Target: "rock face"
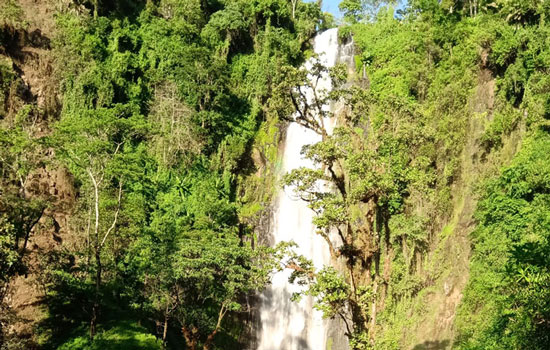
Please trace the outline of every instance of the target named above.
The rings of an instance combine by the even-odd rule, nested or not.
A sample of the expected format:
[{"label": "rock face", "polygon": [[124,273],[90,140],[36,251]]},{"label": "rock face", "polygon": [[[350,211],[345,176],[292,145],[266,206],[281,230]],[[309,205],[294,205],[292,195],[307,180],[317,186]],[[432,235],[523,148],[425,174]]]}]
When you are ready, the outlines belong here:
[{"label": "rock face", "polygon": [[[32,349],[34,328],[45,316],[41,310],[44,294],[40,278],[42,274],[40,264],[47,254],[62,250],[64,245],[71,244],[69,220],[77,195],[71,174],[65,169],[49,163],[54,157],[52,150],[46,149],[25,156],[36,158],[36,169],[24,179],[20,195],[24,198],[39,199],[45,203],[45,209],[37,224],[32,228],[24,254],[24,261],[27,268],[24,274],[15,277],[9,284],[3,301],[7,306],[13,321],[6,333],[15,333],[21,338],[29,338],[28,348]],[[0,61],[12,69],[15,75],[7,93],[0,101],[0,123],[12,124],[16,115],[26,105],[29,109],[29,116],[32,120],[32,125],[26,130],[33,139],[47,136],[51,131],[51,123],[55,122],[61,110],[57,89],[59,85],[54,76],[54,64],[51,53],[51,39],[55,25],[53,2],[42,0],[21,0],[17,2],[22,11],[22,22],[27,24],[23,27],[13,27],[8,24],[0,24],[0,32],[4,45],[0,47]]]},{"label": "rock face", "polygon": [[474,214],[479,194],[477,187],[486,176],[497,169],[500,164],[510,161],[519,149],[524,131],[521,125],[509,135],[503,138],[503,147],[495,152],[488,152],[484,149],[481,140],[487,126],[493,119],[493,110],[495,106],[495,77],[484,65],[488,54],[483,51],[481,68],[477,78],[477,87],[468,102],[467,110],[473,117],[469,118],[467,127],[468,131],[460,161],[461,174],[460,179],[451,187],[457,198],[452,202],[453,214],[441,228],[441,233],[435,237],[422,263],[430,269],[427,273],[437,276],[423,294],[414,297],[412,305],[422,305],[416,310],[409,310],[409,316],[416,321],[407,329],[402,330],[402,344],[406,344],[406,349],[451,349],[456,336],[455,321],[458,308],[463,297],[463,291],[468,282],[471,247],[470,233],[475,229]]}]

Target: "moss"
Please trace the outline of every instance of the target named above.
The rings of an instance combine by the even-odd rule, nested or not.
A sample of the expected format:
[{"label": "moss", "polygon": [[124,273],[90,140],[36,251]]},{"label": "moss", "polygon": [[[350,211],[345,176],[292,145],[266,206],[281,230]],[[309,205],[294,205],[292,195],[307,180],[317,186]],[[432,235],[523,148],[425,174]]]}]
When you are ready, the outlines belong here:
[{"label": "moss", "polygon": [[250,218],[256,215],[265,208],[264,207],[264,206],[256,202],[251,202],[253,203],[247,203],[243,205],[240,209],[239,217],[243,218]]},{"label": "moss", "polygon": [[[28,24],[23,21],[24,13],[20,5],[14,0],[4,0],[0,5],[0,27],[5,26],[10,26],[13,28],[25,28]],[[1,29],[0,31],[0,40],[1,38]]]}]

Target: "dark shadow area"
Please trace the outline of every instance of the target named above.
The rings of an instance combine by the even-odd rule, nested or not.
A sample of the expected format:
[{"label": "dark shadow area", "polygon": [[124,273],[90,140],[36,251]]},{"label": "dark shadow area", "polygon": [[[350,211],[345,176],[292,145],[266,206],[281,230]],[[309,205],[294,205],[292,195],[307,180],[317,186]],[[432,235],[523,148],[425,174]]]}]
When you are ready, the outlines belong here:
[{"label": "dark shadow area", "polygon": [[421,344],[416,345],[413,349],[414,350],[445,350],[450,348],[450,340],[444,340],[440,341],[436,340],[434,341],[427,341]]},{"label": "dark shadow area", "polygon": [[20,55],[22,47],[30,47],[39,49],[50,50],[51,48],[50,44],[51,40],[42,33],[40,29],[36,29],[32,31],[28,31],[24,29],[16,28],[6,25],[1,27],[0,28],[0,53],[6,54],[11,56],[15,56],[21,59]]},{"label": "dark shadow area", "polygon": [[[127,19],[134,22],[145,7],[147,2],[146,0],[120,0],[116,1],[106,0],[98,0],[98,6],[97,10],[99,16],[104,16],[117,18],[122,19]],[[93,13],[94,6],[92,1],[86,1],[82,4],[87,8]]]}]

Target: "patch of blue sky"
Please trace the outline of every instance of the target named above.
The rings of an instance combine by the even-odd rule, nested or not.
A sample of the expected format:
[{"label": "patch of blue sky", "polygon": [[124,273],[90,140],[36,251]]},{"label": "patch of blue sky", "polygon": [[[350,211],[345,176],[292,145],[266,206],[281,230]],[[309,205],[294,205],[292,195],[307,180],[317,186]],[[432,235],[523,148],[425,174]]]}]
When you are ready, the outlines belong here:
[{"label": "patch of blue sky", "polygon": [[[342,14],[340,10],[339,9],[339,5],[341,1],[342,0],[322,0],[322,10],[326,12],[328,12],[332,14],[337,18],[341,18]],[[403,9],[406,2],[406,0],[399,0],[396,9]],[[318,0],[304,0],[307,2],[315,2]]]},{"label": "patch of blue sky", "polygon": [[[339,4],[341,0],[323,0],[322,3],[322,10],[326,12],[328,12],[332,14],[337,18],[341,17],[341,13],[338,7]],[[315,2],[318,0],[304,0],[307,2]]]}]

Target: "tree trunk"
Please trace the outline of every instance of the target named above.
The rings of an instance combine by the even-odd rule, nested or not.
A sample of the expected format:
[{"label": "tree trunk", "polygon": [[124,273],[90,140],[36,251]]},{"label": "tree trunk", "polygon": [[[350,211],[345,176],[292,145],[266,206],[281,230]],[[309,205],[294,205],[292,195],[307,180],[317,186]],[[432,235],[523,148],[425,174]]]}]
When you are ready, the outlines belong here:
[{"label": "tree trunk", "polygon": [[168,304],[167,304],[164,317],[164,321],[163,334],[162,338],[164,345],[166,342],[167,335],[169,316],[169,308]]},{"label": "tree trunk", "polygon": [[375,279],[373,283],[373,299],[371,307],[371,315],[369,329],[368,331],[370,340],[374,340],[375,338],[375,333],[377,309],[377,302],[378,284],[378,280],[375,276]]},{"label": "tree trunk", "polygon": [[196,350],[198,342],[198,330],[197,328],[193,326],[191,330],[186,326],[182,326],[182,333],[184,337],[186,344],[184,349],[191,350]]},{"label": "tree trunk", "polygon": [[101,284],[101,279],[102,269],[100,249],[98,245],[95,250],[96,270],[96,277],[94,302],[92,310],[92,315],[90,325],[90,337],[92,340],[96,333],[97,320],[98,320],[100,309],[99,297]]},{"label": "tree trunk", "polygon": [[96,329],[98,316],[99,312],[99,291],[101,283],[101,261],[99,239],[99,186],[98,182],[93,174],[91,170],[88,169],[88,174],[91,178],[94,189],[94,198],[95,220],[94,232],[95,238],[94,251],[95,249],[96,274],[94,302],[92,309],[92,314],[90,322],[90,339],[93,339],[96,333]]},{"label": "tree trunk", "polygon": [[370,206],[371,210],[374,214],[374,220],[376,220],[376,226],[373,232],[375,236],[374,253],[374,275],[372,279],[372,284],[373,298],[371,308],[370,322],[368,332],[372,342],[375,338],[376,318],[378,310],[378,292],[380,281],[380,273],[381,251],[381,235],[383,216],[381,209],[377,208],[376,201],[373,201]]},{"label": "tree trunk", "polygon": [[218,332],[221,327],[221,323],[227,311],[224,304],[223,303],[219,311],[217,323],[215,328],[210,335],[209,334],[203,346],[203,350],[210,350],[211,347],[215,336]]},{"label": "tree trunk", "polygon": [[94,0],[93,3],[94,11],[93,9],[93,14],[94,18],[97,18],[98,16],[98,6],[99,8],[98,0]]},{"label": "tree trunk", "polygon": [[388,219],[387,215],[384,215],[384,248],[384,254],[383,277],[383,285],[384,287],[382,293],[380,306],[383,310],[385,306],[385,300],[388,292],[389,282],[391,270],[391,263],[393,252],[392,245],[391,247],[390,233]]},{"label": "tree trunk", "polygon": [[212,343],[216,334],[217,334],[218,330],[219,329],[215,329],[207,338],[204,344],[203,349],[204,350],[210,350]]}]

